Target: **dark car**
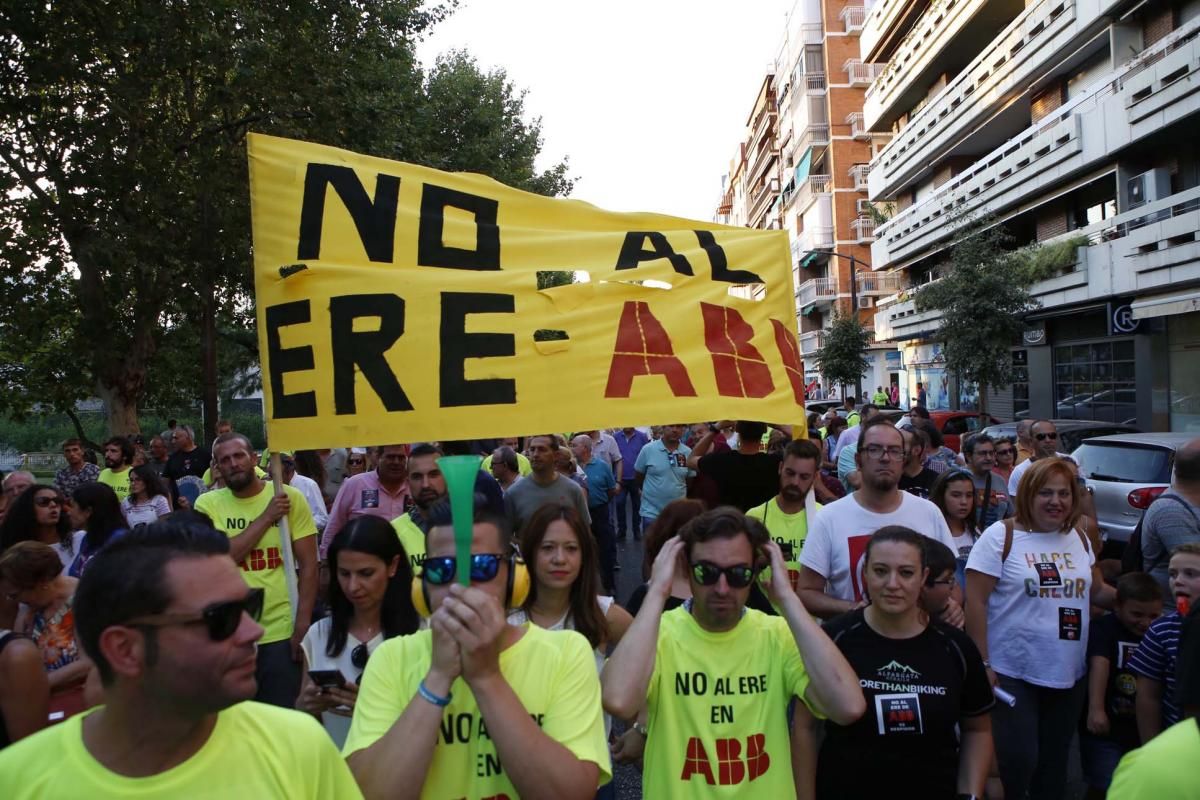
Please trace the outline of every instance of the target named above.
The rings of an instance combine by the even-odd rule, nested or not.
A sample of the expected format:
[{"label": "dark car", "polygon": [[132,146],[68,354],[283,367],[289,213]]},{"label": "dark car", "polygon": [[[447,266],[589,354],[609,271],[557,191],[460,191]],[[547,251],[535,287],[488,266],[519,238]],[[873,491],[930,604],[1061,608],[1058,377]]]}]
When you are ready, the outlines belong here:
[{"label": "dark car", "polygon": [[[1138,428],[1127,424],[1070,419],[1054,419],[1053,422],[1059,435],[1058,451],[1065,453],[1069,453],[1075,450],[1082,441],[1099,436],[1140,432]],[[989,426],[982,431],[993,437],[999,436],[1016,439],[1016,421]]]}]

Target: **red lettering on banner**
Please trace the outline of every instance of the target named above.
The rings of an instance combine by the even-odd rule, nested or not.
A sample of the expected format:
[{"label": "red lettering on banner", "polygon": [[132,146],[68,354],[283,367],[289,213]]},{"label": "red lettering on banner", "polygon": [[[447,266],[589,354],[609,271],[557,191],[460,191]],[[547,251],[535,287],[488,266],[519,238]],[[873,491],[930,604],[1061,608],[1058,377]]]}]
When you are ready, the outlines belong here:
[{"label": "red lettering on banner", "polygon": [[675,355],[668,334],[650,310],[648,303],[641,301],[625,301],[621,316],[604,397],[629,397],[634,378],[653,374],[664,375],[674,396],[695,397],[697,393],[683,364]]},{"label": "red lettering on banner", "polygon": [[778,320],[771,320],[774,331],[776,344],[788,378],[793,390],[794,398],[797,404],[802,404],[805,396],[802,362],[794,330],[790,329]]},{"label": "red lettering on banner", "polygon": [[693,774],[703,775],[709,785],[714,785],[715,781],[707,754],[700,739],[696,737],[691,737],[688,742],[683,771],[680,780],[689,781]]},{"label": "red lettering on banner", "polygon": [[759,733],[747,737],[747,745],[746,760],[750,782],[766,773],[770,765],[770,758],[765,747],[765,734]]},{"label": "red lettering on banner", "polygon": [[740,758],[741,752],[741,742],[735,738],[717,738],[716,743],[716,748],[719,770],[719,785],[732,785],[741,783],[745,776],[745,768]]},{"label": "red lettering on banner", "polygon": [[722,306],[700,302],[705,334],[705,345],[711,354],[719,394],[728,397],[766,397],[774,390],[769,367],[762,355],[752,344],[753,329],[736,310]]}]

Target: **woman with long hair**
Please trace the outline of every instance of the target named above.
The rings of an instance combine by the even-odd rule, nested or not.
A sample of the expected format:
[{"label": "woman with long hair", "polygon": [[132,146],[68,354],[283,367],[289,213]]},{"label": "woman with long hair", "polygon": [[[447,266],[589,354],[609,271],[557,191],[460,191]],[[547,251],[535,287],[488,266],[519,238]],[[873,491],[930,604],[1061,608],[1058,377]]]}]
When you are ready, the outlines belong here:
[{"label": "woman with long hair", "polygon": [[[304,657],[301,690],[296,703],[297,708],[317,716],[340,748],[348,733],[362,675],[371,653],[386,639],[416,632],[420,626],[420,619],[412,603],[410,591],[413,576],[408,557],[389,522],[377,517],[361,516],[353,519],[340,530],[329,547],[327,558],[331,577],[328,590],[330,615],[312,624],[302,642]],[[333,682],[313,680],[310,671],[338,672]]]},{"label": "woman with long hair", "polygon": [[[928,574],[922,535],[903,526],[888,526],[876,531],[866,543],[864,580],[869,604],[828,621],[824,629],[860,677],[869,712],[849,726],[827,722],[816,769],[816,797],[864,798],[893,794],[901,775],[905,796],[928,798],[982,796],[992,752],[991,726],[988,714],[994,702],[986,670],[977,648],[965,633],[930,618],[918,603]],[[796,713],[808,716],[800,703]]]},{"label": "woman with long hair", "polygon": [[[679,532],[686,523],[705,512],[705,506],[701,501],[692,499],[679,499],[668,503],[652,524],[643,531],[643,583],[633,590],[625,605],[631,615],[636,615],[645,597],[653,562],[667,541]],[[676,575],[664,611],[671,610],[681,605],[691,597],[690,583],[686,575]]]},{"label": "woman with long hair", "polygon": [[65,509],[66,501],[56,487],[43,484],[33,484],[14,499],[0,531],[0,553],[20,541],[38,541],[53,547],[65,567],[75,557],[75,539],[71,532],[70,521]]},{"label": "woman with long hair", "polygon": [[976,508],[975,486],[971,473],[963,469],[955,468],[942,473],[934,482],[930,490],[930,500],[938,507],[946,521],[952,535],[958,566],[956,578],[960,586],[965,583],[965,565],[972,548],[980,533]]},{"label": "woman with long hair", "polygon": [[121,503],[121,509],[130,528],[142,524],[151,524],[171,513],[171,509],[168,497],[169,493],[163,480],[152,466],[144,465],[131,467],[129,479],[129,494]]},{"label": "woman with long hair", "polygon": [[72,501],[68,508],[72,526],[85,533],[67,570],[69,576],[75,578],[81,577],[89,560],[109,541],[126,533],[129,527],[116,494],[109,485],[101,483],[88,483],[80,486],[73,492]]},{"label": "woman with long hair", "polygon": [[328,477],[323,460],[316,450],[296,450],[293,457],[296,472],[314,481],[324,497]]},{"label": "woman with long hair", "polygon": [[989,525],[972,548],[967,564],[966,628],[985,659],[991,683],[1016,697],[1014,705],[1000,704],[994,713],[996,755],[1006,798],[1062,798],[1065,790],[1068,755],[1085,697],[1088,633],[1092,603],[1111,609],[1115,591],[1105,584],[1097,566],[1097,554],[1084,529],[1080,488],[1071,465],[1064,459],[1054,457],[1038,459],[1023,476],[1017,492],[1015,517]]}]

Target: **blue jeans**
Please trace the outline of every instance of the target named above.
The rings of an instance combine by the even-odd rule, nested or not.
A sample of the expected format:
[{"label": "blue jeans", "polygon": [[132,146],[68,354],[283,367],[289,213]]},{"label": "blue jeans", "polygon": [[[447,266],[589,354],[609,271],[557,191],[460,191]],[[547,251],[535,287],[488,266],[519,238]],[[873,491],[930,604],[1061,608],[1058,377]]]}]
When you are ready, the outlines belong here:
[{"label": "blue jeans", "polygon": [[634,539],[639,538],[641,534],[640,499],[640,489],[635,478],[621,480],[622,491],[616,496],[617,535],[618,539],[625,539],[628,525],[627,520],[627,507],[630,511]]},{"label": "blue jeans", "polygon": [[998,678],[1000,687],[1017,697],[1015,707],[998,702],[992,710],[993,735],[1000,776],[1006,800],[1061,800],[1065,793],[1069,753],[1086,697],[1086,676],[1069,689],[1054,689],[1039,686],[1001,674]]},{"label": "blue jeans", "polygon": [[1112,777],[1118,763],[1128,750],[1122,743],[1107,737],[1100,737],[1080,730],[1080,751],[1083,776],[1088,786],[1096,789],[1107,790],[1111,783]]}]

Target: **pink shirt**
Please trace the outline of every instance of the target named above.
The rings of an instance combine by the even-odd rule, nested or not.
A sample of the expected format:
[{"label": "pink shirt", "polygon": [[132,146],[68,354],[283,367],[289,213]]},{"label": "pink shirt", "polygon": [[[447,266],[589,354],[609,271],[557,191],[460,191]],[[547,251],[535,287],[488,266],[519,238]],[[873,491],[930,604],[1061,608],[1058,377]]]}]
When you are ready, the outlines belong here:
[{"label": "pink shirt", "polygon": [[333,503],[320,544],[320,558],[324,560],[332,539],[351,518],[364,515],[373,515],[390,522],[405,513],[411,504],[407,481],[393,494],[381,485],[376,471],[372,471],[345,478]]}]

